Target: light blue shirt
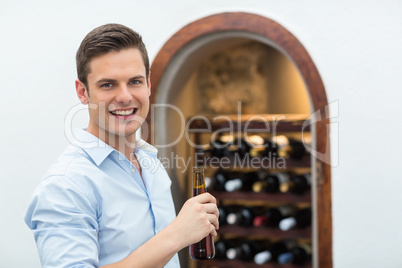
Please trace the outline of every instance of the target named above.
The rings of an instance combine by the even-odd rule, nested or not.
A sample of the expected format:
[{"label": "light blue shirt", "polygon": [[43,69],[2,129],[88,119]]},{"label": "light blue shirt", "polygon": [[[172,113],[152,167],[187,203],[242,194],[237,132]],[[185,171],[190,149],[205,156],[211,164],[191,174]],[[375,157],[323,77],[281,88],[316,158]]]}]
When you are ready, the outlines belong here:
[{"label": "light blue shirt", "polygon": [[[25,216],[25,222],[33,232],[41,261],[43,267],[97,267],[120,261],[168,225],[176,217],[171,191],[171,181],[161,163],[157,158],[157,149],[142,140],[138,141],[134,150],[142,170],[142,178],[129,160],[122,154],[84,130],[75,130],[76,139],[50,168],[44,178],[35,191]],[[165,267],[174,268],[180,267],[177,253]]]}]

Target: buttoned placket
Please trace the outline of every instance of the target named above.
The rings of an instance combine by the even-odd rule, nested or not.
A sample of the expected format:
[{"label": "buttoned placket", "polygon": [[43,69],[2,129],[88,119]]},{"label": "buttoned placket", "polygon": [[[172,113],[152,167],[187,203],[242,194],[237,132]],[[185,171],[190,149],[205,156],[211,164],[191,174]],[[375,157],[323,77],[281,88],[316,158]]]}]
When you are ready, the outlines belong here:
[{"label": "buttoned placket", "polygon": [[[140,186],[146,195],[150,206],[150,210],[152,215],[154,224],[153,225],[153,230],[155,235],[156,233],[156,225],[154,212],[152,208],[152,202],[144,182],[139,173],[133,164],[122,154],[118,151],[115,151],[115,159],[119,162],[121,167],[133,178],[135,183],[139,186]],[[136,156],[138,160],[140,157],[137,153]],[[121,161],[123,160],[125,164],[126,165],[122,165]]]}]

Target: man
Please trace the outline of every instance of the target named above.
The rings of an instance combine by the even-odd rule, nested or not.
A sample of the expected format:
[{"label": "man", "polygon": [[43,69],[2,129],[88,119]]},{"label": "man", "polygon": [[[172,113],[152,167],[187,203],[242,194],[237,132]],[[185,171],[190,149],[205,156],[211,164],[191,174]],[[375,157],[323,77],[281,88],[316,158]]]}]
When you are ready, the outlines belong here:
[{"label": "man", "polygon": [[32,229],[37,245],[41,261],[43,267],[180,267],[177,252],[187,246],[200,240],[209,234],[216,236],[218,227],[218,211],[214,197],[206,193],[187,200],[176,218],[170,188],[171,182],[166,172],[156,157],[156,149],[142,140],[136,141],[135,134],[149,112],[149,97],[151,93],[151,87],[149,75],[149,62],[146,49],[139,35],[127,27],[116,24],[107,24],[99,27],[90,32],[83,40],[77,52],[77,66],[78,78],[75,83],[77,95],[82,103],[89,105],[89,122],[87,130],[76,130],[74,144],[69,146],[47,173],[35,192],[25,217],[26,224]]}]

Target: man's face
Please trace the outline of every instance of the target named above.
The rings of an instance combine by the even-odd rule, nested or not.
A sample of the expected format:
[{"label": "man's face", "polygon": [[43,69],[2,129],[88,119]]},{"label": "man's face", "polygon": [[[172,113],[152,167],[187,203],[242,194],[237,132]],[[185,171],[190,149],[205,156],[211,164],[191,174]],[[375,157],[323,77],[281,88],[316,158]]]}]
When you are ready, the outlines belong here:
[{"label": "man's face", "polygon": [[87,78],[89,95],[81,82],[77,79],[76,84],[77,93],[82,103],[89,105],[89,111],[90,119],[87,131],[102,139],[112,139],[117,136],[124,137],[130,141],[134,136],[136,131],[145,119],[149,111],[150,81],[146,74],[144,63],[139,50],[135,48],[130,48],[116,52],[110,52],[95,58],[89,63],[90,71]]}]

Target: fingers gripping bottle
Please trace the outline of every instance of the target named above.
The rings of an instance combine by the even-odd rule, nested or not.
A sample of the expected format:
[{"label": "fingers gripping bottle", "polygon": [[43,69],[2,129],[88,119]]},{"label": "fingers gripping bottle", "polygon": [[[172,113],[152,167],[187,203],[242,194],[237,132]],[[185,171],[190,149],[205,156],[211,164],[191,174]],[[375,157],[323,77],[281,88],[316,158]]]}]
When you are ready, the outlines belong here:
[{"label": "fingers gripping bottle", "polygon": [[[213,258],[215,254],[214,240],[211,233],[204,238],[200,241],[194,244],[190,245],[189,249],[190,253],[190,257],[195,260],[208,260]],[[193,197],[206,192],[204,177],[204,168],[201,166],[193,167]]]}]

